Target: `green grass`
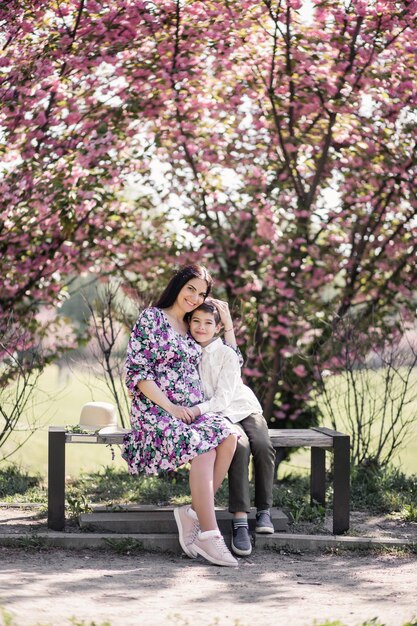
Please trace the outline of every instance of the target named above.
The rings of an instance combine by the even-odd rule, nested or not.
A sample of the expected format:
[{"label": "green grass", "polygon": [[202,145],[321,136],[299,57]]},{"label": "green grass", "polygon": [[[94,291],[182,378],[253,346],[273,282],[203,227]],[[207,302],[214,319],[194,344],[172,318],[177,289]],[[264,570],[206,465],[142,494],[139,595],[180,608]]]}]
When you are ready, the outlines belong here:
[{"label": "green grass", "polygon": [[[111,623],[108,621],[98,623],[94,621],[88,621],[80,620],[74,617],[72,617],[64,622],[59,622],[64,626],[67,624],[70,626],[111,626]],[[1,607],[0,608],[0,620],[1,618],[0,626],[16,626],[16,622],[14,620],[11,614]],[[36,621],[36,626],[52,626],[50,622],[42,624]],[[25,623],[29,625],[29,621]],[[34,624],[33,622],[30,623]]]},{"label": "green grass", "polygon": [[[68,626],[112,626],[109,621],[101,622],[90,621],[86,622],[73,617],[65,621],[63,624],[68,624]],[[0,617],[2,617],[2,622],[3,626],[15,626],[15,622],[12,616],[5,610],[0,607]],[[320,621],[314,620],[311,626],[346,626],[346,624],[339,620],[330,620]],[[178,615],[167,616],[168,621],[171,622],[181,623],[181,626],[191,626],[192,622],[178,614]],[[389,626],[385,622],[381,622],[378,618],[371,618],[371,619],[358,623],[357,626]],[[412,618],[401,626],[417,626],[417,618]],[[233,622],[228,622],[233,626],[243,626],[243,623],[238,619],[234,619]],[[209,626],[215,626],[219,623],[216,617],[214,620]],[[50,623],[44,624],[37,622],[35,626],[51,626]],[[121,554],[125,554],[127,553],[122,551]]]},{"label": "green grass", "polygon": [[[86,622],[73,617],[64,623],[69,625],[67,626],[112,626],[110,622],[106,621],[100,623],[93,621]],[[0,607],[0,614],[3,626],[15,626],[15,622],[12,616],[6,611]],[[312,626],[346,626],[346,624],[339,620],[328,620],[319,622],[315,620]],[[357,624],[357,626],[388,626],[377,618],[373,618]],[[178,614],[179,615],[168,616],[169,622],[180,622],[182,626],[191,626],[190,622]],[[402,626],[417,626],[417,620],[413,618],[409,621],[405,622]],[[238,619],[234,619],[230,626],[243,626],[242,622]],[[213,622],[208,626],[215,626],[219,623],[216,617]],[[37,622],[36,626],[52,626],[49,624],[41,624]],[[121,552],[121,554],[125,554],[127,552]]]},{"label": "green grass", "polygon": [[[35,418],[42,425],[9,460],[32,474],[37,474],[46,477],[47,469],[47,431],[49,425],[78,425],[81,408],[86,402],[102,400],[112,402],[112,398],[104,382],[87,369],[65,370],[62,374],[57,366],[49,366],[40,378],[34,397],[34,405],[20,425],[22,432],[16,432],[12,442],[8,442],[2,451],[12,450],[15,444],[26,439],[27,420]],[[116,469],[125,468],[125,463],[121,458],[117,446],[115,448],[115,458],[113,462],[110,447],[91,444],[66,446],[66,469],[68,476],[76,477],[88,472],[94,472],[109,465]],[[407,474],[417,474],[417,421],[407,441],[407,445],[402,448],[393,463]],[[284,462],[280,465],[279,478],[294,474],[309,475],[310,451],[305,448],[293,454],[288,462]],[[417,417],[417,401],[406,407],[407,414],[414,411]],[[345,394],[343,384],[340,390],[339,397],[342,404]],[[372,373],[375,377],[375,385],[378,385],[378,374]],[[328,419],[325,425],[330,426]],[[345,428],[342,422],[341,429]]]},{"label": "green grass", "polygon": [[[336,430],[351,434],[353,430],[357,430],[356,415],[362,412],[362,438],[366,438],[370,434],[372,445],[376,446],[381,429],[385,433],[389,432],[391,421],[397,419],[397,412],[401,413],[395,427],[398,433],[399,423],[405,424],[408,433],[404,444],[400,445],[398,452],[392,459],[393,464],[400,468],[406,473],[417,474],[417,367],[410,369],[402,367],[395,373],[384,368],[375,370],[371,369],[359,369],[352,372],[326,378],[326,385],[328,404],[324,401],[323,396],[318,396],[317,401],[323,416],[323,425],[331,428],[331,412],[336,417]],[[406,378],[408,383],[404,384]]]},{"label": "green grass", "polygon": [[[403,420],[412,422],[409,427],[408,434],[403,444],[399,447],[398,452],[392,459],[392,464],[406,474],[417,474],[417,368],[413,368],[410,378],[410,382],[401,414]],[[347,418],[349,414],[354,421],[355,412],[352,386],[348,385],[346,376],[329,376],[326,382],[332,410],[337,417],[336,429],[342,432],[352,434],[352,427]],[[382,414],[385,383],[383,370],[365,370],[357,373],[356,382],[359,390],[363,390],[364,414],[363,422],[366,423],[370,415]],[[280,467],[280,477],[286,474],[295,472],[308,473],[310,468],[310,451],[306,449],[301,449],[292,455],[288,462],[283,462]],[[322,426],[332,427],[329,409],[322,396],[318,396],[317,401],[324,417]],[[396,398],[390,406],[394,413],[401,397],[401,381],[395,378],[396,384],[392,384],[391,391]],[[371,430],[373,442],[377,440],[381,423],[380,419],[375,419]],[[388,430],[390,420],[389,411],[386,412],[384,433]],[[406,372],[402,370],[404,377]]]},{"label": "green grass", "polygon": [[[73,617],[63,623],[69,626],[112,626],[110,621],[100,622],[100,623],[93,621],[86,622]],[[15,626],[16,623],[10,614],[3,609],[0,608],[0,613],[3,620],[2,622],[3,626]],[[327,620],[323,622],[314,621],[312,626],[346,626],[346,624],[339,620]],[[191,626],[190,620],[183,618],[180,614],[169,616],[168,617],[169,622],[181,623],[181,626]],[[389,626],[377,618],[373,618],[357,624],[357,626]],[[412,620],[406,622],[401,626],[417,626],[417,620],[412,617]],[[233,626],[243,626],[243,623],[238,619],[234,619],[233,622],[228,622]],[[218,625],[218,621],[216,617],[214,620],[209,626],[214,626]],[[36,626],[51,626],[51,624],[42,624],[37,621]]]},{"label": "green grass", "polygon": [[130,555],[134,556],[143,553],[144,551],[143,543],[139,540],[128,537],[119,539],[117,538],[107,538],[105,541],[107,547],[112,551],[119,555]]},{"label": "green grass", "polygon": [[[35,420],[41,423],[40,427],[12,457],[7,460],[34,474],[47,475],[48,435],[48,425],[62,426],[78,424],[82,406],[87,402],[96,401],[114,402],[104,382],[87,370],[66,371],[62,374],[57,366],[49,366],[41,376],[33,400],[33,405],[21,420],[21,432],[16,432],[2,449],[3,454],[13,450],[16,444],[25,440],[27,436],[27,423]],[[88,444],[77,445],[66,446],[66,471],[68,476],[78,476],[84,472],[95,471],[99,468],[111,464],[116,468],[126,467],[126,463],[121,458],[115,445],[115,458],[113,462],[110,448],[102,445]]]},{"label": "green grass", "polygon": [[[108,466],[99,470],[88,472],[68,481],[66,490],[67,502],[67,516],[76,521],[81,513],[88,512],[96,505],[106,505],[112,510],[118,510],[124,505],[140,503],[162,506],[174,506],[190,502],[187,467],[162,476],[152,477],[140,476],[133,478],[124,469]],[[405,521],[415,521],[417,494],[417,476],[407,476],[398,469],[389,467],[375,472],[368,469],[355,470],[352,474],[351,495],[351,509],[357,511],[363,511],[379,514],[397,513]],[[294,475],[287,476],[273,487],[273,505],[283,510],[290,515],[295,523],[311,522],[321,527],[326,512],[323,506],[310,503],[310,488],[308,476]],[[12,466],[0,470],[0,499],[5,502],[35,502],[46,507],[46,494],[42,478],[22,472]],[[216,506],[228,507],[228,488],[226,480],[216,496]],[[328,487],[326,496],[327,510],[330,511],[332,506],[332,488]],[[251,486],[253,498],[253,484]]]},{"label": "green grass", "polygon": [[91,503],[105,503],[110,506],[128,503],[154,504],[159,505],[181,504],[189,499],[188,470],[183,468],[164,476],[147,477],[142,475],[132,478],[125,469],[108,466],[98,471],[83,474],[71,482],[68,491],[75,496],[87,495]]},{"label": "green grass", "polygon": [[[321,622],[314,621],[313,626],[346,626],[346,624],[339,620],[325,620],[327,621]],[[389,626],[382,622],[377,618],[373,618],[357,625],[358,626]],[[402,626],[417,626],[417,619],[413,618],[413,619],[403,624]]]}]

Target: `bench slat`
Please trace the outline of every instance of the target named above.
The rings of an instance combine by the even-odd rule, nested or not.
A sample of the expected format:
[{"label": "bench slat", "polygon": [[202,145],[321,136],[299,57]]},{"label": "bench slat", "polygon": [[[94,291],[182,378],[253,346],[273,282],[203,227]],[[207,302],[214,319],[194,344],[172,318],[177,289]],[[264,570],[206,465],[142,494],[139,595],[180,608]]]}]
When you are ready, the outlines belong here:
[{"label": "bench slat", "polygon": [[[269,429],[269,434],[274,447],[306,447],[333,448],[332,436],[329,434],[310,429]],[[124,434],[120,433],[100,436],[93,433],[89,434],[79,433],[66,433],[66,443],[75,443],[112,444],[119,445],[123,443]]]},{"label": "bench slat", "polygon": [[332,438],[330,435],[310,429],[269,429],[269,434],[274,447],[312,447],[327,448],[331,449],[333,446]]}]

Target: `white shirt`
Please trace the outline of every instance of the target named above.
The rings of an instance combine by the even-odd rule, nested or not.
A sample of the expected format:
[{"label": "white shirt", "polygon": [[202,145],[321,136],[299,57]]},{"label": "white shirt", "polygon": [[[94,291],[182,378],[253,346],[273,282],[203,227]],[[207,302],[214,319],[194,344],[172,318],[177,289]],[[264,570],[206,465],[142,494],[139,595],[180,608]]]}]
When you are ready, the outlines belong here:
[{"label": "white shirt", "polygon": [[217,339],[202,348],[202,356],[199,366],[199,372],[206,401],[197,405],[201,413],[214,412],[222,415],[235,424],[253,413],[262,413],[262,407],[252,390],[247,386],[243,384],[238,356],[232,348],[224,344],[221,339]]}]

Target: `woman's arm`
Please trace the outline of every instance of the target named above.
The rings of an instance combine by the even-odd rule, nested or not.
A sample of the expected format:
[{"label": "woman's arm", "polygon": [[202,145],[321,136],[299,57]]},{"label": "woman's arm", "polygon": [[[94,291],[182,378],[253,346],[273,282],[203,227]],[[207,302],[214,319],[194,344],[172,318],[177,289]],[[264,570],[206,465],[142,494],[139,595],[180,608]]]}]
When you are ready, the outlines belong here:
[{"label": "woman's arm", "polygon": [[194,412],[191,408],[173,404],[153,380],[142,380],[138,382],[137,387],[143,395],[156,404],[175,417],[188,424],[192,423],[195,419]]},{"label": "woman's arm", "polygon": [[143,311],[139,317],[132,331],[127,349],[126,370],[126,381],[129,392],[133,397],[139,391],[156,404],[178,419],[190,424],[195,419],[189,408],[173,404],[155,382],[155,365],[158,355],[156,347],[161,338],[155,334],[162,321],[162,315],[159,310],[151,307]]}]

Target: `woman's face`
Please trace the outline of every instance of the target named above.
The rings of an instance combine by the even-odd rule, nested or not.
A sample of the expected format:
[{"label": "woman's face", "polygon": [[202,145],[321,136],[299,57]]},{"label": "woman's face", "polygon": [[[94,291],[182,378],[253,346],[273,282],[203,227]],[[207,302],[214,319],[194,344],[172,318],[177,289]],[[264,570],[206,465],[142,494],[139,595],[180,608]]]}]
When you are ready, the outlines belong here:
[{"label": "woman's face", "polygon": [[198,278],[192,278],[181,289],[176,299],[176,304],[184,311],[184,315],[192,311],[204,301],[207,294],[207,290],[208,286],[205,280]]}]

